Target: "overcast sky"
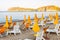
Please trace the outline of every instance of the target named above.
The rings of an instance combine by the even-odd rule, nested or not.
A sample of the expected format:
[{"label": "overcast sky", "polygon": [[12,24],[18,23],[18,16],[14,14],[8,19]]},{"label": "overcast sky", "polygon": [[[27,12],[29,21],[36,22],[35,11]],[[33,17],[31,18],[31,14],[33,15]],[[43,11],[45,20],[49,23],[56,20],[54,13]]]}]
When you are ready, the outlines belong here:
[{"label": "overcast sky", "polygon": [[14,7],[18,7],[31,8],[37,8],[43,6],[51,5],[55,5],[60,7],[60,0],[0,0],[0,11],[7,11],[9,9],[7,8]]}]

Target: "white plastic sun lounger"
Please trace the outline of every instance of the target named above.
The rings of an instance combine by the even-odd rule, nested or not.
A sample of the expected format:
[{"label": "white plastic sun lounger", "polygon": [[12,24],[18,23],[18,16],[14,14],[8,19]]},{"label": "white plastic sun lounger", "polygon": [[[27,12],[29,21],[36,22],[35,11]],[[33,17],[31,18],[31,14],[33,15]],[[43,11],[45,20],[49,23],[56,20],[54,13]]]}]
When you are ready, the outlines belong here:
[{"label": "white plastic sun lounger", "polygon": [[17,32],[18,33],[22,33],[21,32],[19,28],[19,25],[15,25],[13,28],[13,30],[9,31],[7,31],[7,35],[9,33],[14,33],[15,36]]},{"label": "white plastic sun lounger", "polygon": [[53,29],[47,29],[47,32],[50,32],[48,33],[52,32],[56,32],[57,36],[60,31],[58,30],[60,25],[60,24],[57,24],[55,28]]},{"label": "white plastic sun lounger", "polygon": [[36,40],[43,40],[41,39],[45,40],[43,37],[44,31],[37,32],[38,36],[36,38]]}]

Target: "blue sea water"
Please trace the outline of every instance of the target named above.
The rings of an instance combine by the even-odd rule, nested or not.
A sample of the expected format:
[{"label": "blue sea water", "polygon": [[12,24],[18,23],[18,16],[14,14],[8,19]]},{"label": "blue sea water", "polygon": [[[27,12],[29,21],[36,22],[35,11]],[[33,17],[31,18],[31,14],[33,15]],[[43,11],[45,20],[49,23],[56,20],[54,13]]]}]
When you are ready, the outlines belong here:
[{"label": "blue sea water", "polygon": [[[8,20],[11,20],[9,19],[11,15],[14,21],[14,19],[23,20],[24,18],[24,16],[25,14],[27,19],[29,14],[32,20],[34,18],[34,14],[37,14],[38,18],[41,18],[42,14],[43,13],[45,18],[47,16],[50,14],[55,15],[56,12],[13,12],[4,11],[0,11],[0,22],[5,22],[5,16],[7,15],[8,16]],[[60,12],[57,13],[60,15]]]}]

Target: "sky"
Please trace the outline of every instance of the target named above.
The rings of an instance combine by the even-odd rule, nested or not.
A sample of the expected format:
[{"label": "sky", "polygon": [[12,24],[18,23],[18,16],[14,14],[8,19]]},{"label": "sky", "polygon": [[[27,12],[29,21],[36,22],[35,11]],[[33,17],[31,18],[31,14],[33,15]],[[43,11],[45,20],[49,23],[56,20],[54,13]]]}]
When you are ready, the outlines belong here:
[{"label": "sky", "polygon": [[36,8],[44,6],[53,5],[60,7],[60,0],[0,0],[0,11],[8,11],[9,8],[13,7],[17,7],[30,8]]}]

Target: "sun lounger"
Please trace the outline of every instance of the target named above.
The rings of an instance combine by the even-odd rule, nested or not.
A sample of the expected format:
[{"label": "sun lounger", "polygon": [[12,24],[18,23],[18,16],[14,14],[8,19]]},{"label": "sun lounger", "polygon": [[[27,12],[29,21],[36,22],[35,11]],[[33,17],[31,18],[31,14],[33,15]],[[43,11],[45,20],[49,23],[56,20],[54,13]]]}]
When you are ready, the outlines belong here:
[{"label": "sun lounger", "polygon": [[13,28],[13,30],[9,31],[8,29],[7,34],[10,33],[14,33],[15,36],[17,32],[18,33],[22,33],[21,32],[19,28],[19,25],[15,25]]},{"label": "sun lounger", "polygon": [[59,32],[58,30],[60,25],[60,24],[57,24],[54,29],[47,29],[47,32],[50,32],[48,33],[52,32],[56,32],[57,36]]},{"label": "sun lounger", "polygon": [[43,40],[41,39],[45,40],[43,36],[44,32],[45,31],[39,31],[41,32],[37,32],[38,37],[37,35],[36,40]]},{"label": "sun lounger", "polygon": [[33,40],[31,39],[25,38],[27,39],[23,39],[26,40]]}]

